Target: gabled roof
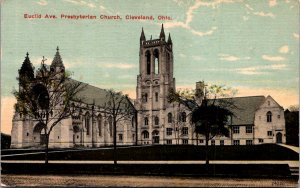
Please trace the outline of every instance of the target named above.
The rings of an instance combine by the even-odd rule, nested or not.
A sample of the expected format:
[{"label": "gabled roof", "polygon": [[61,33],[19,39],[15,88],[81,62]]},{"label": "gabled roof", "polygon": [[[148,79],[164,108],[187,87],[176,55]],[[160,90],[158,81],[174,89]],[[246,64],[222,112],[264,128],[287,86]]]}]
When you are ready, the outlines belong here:
[{"label": "gabled roof", "polygon": [[232,125],[254,125],[255,112],[265,100],[265,97],[263,96],[248,96],[246,97],[238,97],[230,98],[231,101],[234,106],[234,107],[230,108],[234,115],[232,118]]},{"label": "gabled roof", "polygon": [[[108,100],[109,102],[108,92],[107,90],[96,87],[82,82],[83,89],[77,93],[76,98],[78,98],[82,100],[80,101],[86,104],[93,104],[96,106],[103,107]],[[127,100],[128,104],[132,107],[133,107],[133,105],[130,100]],[[72,79],[69,81],[74,82],[80,82]]]}]

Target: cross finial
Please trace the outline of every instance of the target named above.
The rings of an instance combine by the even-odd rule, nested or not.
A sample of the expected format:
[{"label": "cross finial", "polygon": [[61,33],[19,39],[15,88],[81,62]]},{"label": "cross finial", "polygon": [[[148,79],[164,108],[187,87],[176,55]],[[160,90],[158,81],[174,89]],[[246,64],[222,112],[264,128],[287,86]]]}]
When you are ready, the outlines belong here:
[{"label": "cross finial", "polygon": [[28,51],[26,54],[26,57],[30,56],[29,55]]},{"label": "cross finial", "polygon": [[57,53],[59,51],[59,47],[57,45],[57,49],[56,47]]}]

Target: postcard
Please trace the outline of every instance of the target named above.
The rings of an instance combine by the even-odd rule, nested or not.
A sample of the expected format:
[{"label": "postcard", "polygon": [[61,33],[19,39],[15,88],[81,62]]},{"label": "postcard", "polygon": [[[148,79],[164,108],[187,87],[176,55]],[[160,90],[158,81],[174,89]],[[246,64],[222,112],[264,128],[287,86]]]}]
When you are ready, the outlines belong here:
[{"label": "postcard", "polygon": [[27,0],[1,0],[1,152],[2,184],[9,186],[146,186],[203,187],[220,185],[231,186],[296,186],[299,173],[299,2],[295,0],[168,0],[164,1],[154,0],[116,0]]}]

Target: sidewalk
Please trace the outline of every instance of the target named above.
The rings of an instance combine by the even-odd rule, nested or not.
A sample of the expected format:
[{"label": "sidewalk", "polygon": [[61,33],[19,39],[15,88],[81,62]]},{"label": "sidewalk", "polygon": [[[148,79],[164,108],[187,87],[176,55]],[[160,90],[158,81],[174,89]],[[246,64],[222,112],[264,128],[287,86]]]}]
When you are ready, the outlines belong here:
[{"label": "sidewalk", "polygon": [[[280,160],[274,161],[246,161],[234,160],[230,161],[226,160],[227,161],[215,160],[210,160],[210,164],[288,164],[290,168],[291,167],[298,167],[299,165],[299,161],[290,161],[286,160],[278,161]],[[205,164],[205,160],[203,160],[195,161],[118,161],[118,164]],[[89,161],[69,160],[50,160],[49,163],[56,164],[113,164],[113,161]],[[2,160],[1,163],[44,163],[44,161],[42,160]]]}]

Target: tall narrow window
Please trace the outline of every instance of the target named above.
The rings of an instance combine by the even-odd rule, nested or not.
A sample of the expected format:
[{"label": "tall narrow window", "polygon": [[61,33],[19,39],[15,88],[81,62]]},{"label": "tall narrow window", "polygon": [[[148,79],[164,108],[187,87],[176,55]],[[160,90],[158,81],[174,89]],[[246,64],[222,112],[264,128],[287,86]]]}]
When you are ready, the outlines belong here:
[{"label": "tall narrow window", "polygon": [[172,123],[172,113],[168,113],[168,123]]},{"label": "tall narrow window", "polygon": [[154,120],[155,121],[155,125],[159,125],[159,118],[156,116]]},{"label": "tall narrow window", "polygon": [[147,126],[148,124],[148,118],[146,116],[144,119],[144,125]]},{"label": "tall narrow window", "polygon": [[155,67],[155,74],[159,74],[159,70],[160,72],[159,67],[159,52],[156,48],[154,51],[154,61],[155,65],[154,63]]},{"label": "tall narrow window", "polygon": [[158,102],[158,92],[155,92],[155,101]]},{"label": "tall narrow window", "polygon": [[99,114],[98,119],[98,126],[99,136],[102,136],[102,118],[101,114]]},{"label": "tall narrow window", "polygon": [[147,51],[146,54],[146,71],[147,75],[150,75],[151,69],[151,55],[149,51]]},{"label": "tall narrow window", "polygon": [[267,117],[267,122],[272,122],[272,114],[269,110],[266,115]]},{"label": "tall narrow window", "polygon": [[181,114],[181,118],[182,122],[186,122],[186,112],[182,112]]},{"label": "tall narrow window", "polygon": [[85,117],[85,126],[87,131],[86,134],[89,135],[90,133],[90,118],[88,112]]},{"label": "tall narrow window", "polygon": [[113,133],[112,126],[112,118],[110,115],[108,119],[109,127],[110,136],[112,136],[112,131]]},{"label": "tall narrow window", "polygon": [[144,95],[144,102],[147,102],[148,98],[148,94],[146,92]]}]

